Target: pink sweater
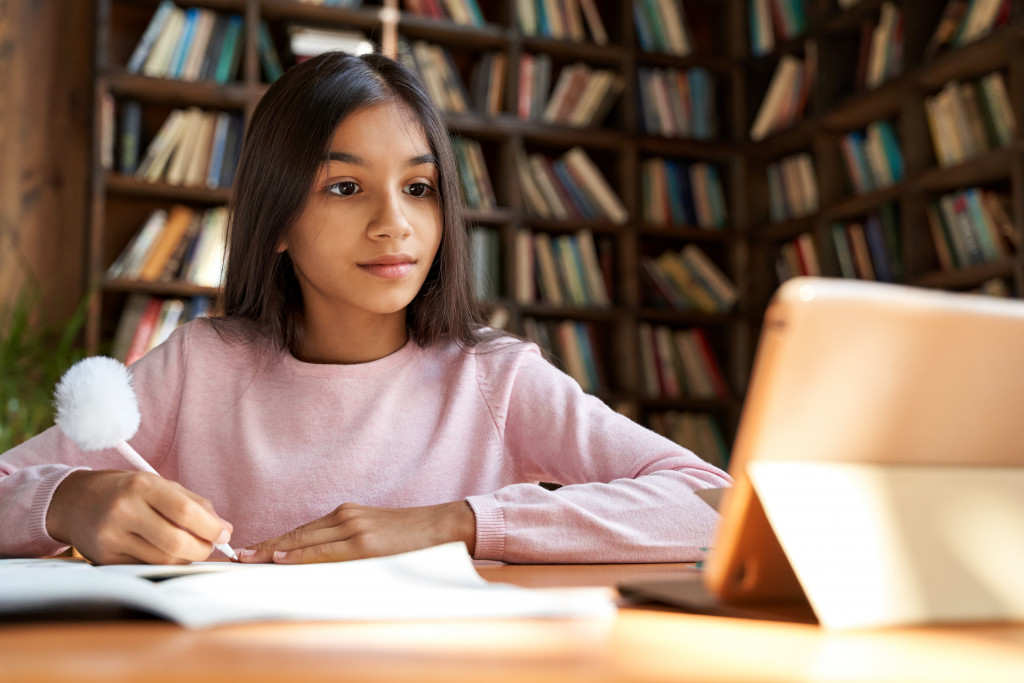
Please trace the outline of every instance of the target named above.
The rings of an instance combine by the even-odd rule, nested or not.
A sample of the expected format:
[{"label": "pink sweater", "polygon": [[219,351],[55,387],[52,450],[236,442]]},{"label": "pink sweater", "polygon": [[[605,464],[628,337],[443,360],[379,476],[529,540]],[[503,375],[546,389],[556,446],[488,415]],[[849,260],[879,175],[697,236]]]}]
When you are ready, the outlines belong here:
[{"label": "pink sweater", "polygon": [[[534,345],[502,340],[468,351],[444,344],[424,349],[411,342],[384,359],[357,365],[303,364],[287,353],[260,356],[255,347],[222,339],[208,322],[198,320],[176,331],[170,339],[131,367],[143,422],[130,444],[164,476],[209,499],[219,514],[235,526],[231,544],[240,548],[283,533],[322,516],[344,502],[393,507],[420,506],[467,499],[477,519],[476,558],[509,562],[558,563],[694,561],[711,541],[718,517],[692,490],[729,484],[728,476],[689,451],[619,415],[543,359]],[[127,469],[123,458],[114,450],[83,453],[55,427],[0,456],[0,556],[43,556],[64,550],[45,530],[45,517],[53,492],[67,474],[76,469]],[[555,492],[536,485],[539,480],[565,484]]]}]

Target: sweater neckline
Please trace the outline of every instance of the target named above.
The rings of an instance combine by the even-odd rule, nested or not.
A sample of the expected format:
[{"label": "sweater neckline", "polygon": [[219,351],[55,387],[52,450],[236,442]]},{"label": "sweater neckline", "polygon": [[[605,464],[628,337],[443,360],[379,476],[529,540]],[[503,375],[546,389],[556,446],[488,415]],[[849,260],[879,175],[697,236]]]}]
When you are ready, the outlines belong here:
[{"label": "sweater neckline", "polygon": [[404,345],[394,352],[382,358],[368,362],[351,364],[310,363],[297,359],[287,348],[281,352],[281,362],[286,369],[300,375],[331,378],[364,378],[387,372],[404,365],[415,357],[419,349],[415,341],[410,338]]}]

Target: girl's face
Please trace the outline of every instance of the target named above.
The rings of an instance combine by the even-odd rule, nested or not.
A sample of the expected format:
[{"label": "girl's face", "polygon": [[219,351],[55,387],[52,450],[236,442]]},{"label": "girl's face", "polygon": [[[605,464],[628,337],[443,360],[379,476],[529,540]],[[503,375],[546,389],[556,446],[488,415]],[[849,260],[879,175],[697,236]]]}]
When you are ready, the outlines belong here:
[{"label": "girl's face", "polygon": [[305,206],[277,250],[289,252],[303,294],[306,323],[351,331],[383,325],[393,330],[400,320],[404,331],[404,312],[424,282],[441,241],[442,223],[437,193],[438,168],[423,130],[412,110],[402,103],[387,103],[358,110],[342,121],[333,137],[328,156],[323,162]]}]

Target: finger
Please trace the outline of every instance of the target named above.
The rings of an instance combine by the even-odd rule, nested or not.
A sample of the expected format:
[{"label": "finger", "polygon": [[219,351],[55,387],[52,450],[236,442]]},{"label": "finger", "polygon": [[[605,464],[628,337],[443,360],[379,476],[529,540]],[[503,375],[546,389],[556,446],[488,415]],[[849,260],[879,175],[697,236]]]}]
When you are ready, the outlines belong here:
[{"label": "finger", "polygon": [[207,543],[225,543],[230,540],[231,526],[214,513],[212,505],[205,499],[172,482],[167,482],[169,486],[156,486],[147,500],[151,507],[168,521]]},{"label": "finger", "polygon": [[[154,547],[163,558],[157,564],[172,564],[181,561],[201,561],[207,559],[213,551],[212,542],[199,538],[189,531],[182,528],[165,517],[154,508],[150,507],[143,510],[130,526],[129,530],[143,541]],[[147,553],[145,561],[149,562],[154,553],[147,547],[143,546],[143,552]],[[133,549],[131,554],[136,555],[137,550]]]},{"label": "finger", "polygon": [[318,521],[293,530],[285,534],[249,547],[240,552],[240,558],[247,562],[272,562],[275,553],[289,551],[346,540],[350,537],[350,533],[340,526],[312,528]]},{"label": "finger", "polygon": [[98,565],[121,564],[185,564],[188,560],[171,556],[157,547],[139,534],[125,530],[115,539],[108,539],[108,543],[116,548],[115,550],[82,553],[92,562]]},{"label": "finger", "polygon": [[322,543],[348,539],[366,529],[366,511],[371,509],[356,504],[346,503],[337,508],[329,514],[296,528],[289,532],[243,549],[239,554],[241,560],[245,562],[271,562],[274,551],[287,551]]},{"label": "finger", "polygon": [[[182,487],[183,493],[193,499],[211,515],[217,518],[228,532],[233,534],[233,525],[218,514],[210,501],[202,496]],[[228,539],[222,540],[215,539],[216,542],[227,542]]]},{"label": "finger", "polygon": [[323,543],[287,550],[280,550],[274,551],[271,558],[274,564],[300,564],[344,561],[364,558],[369,556],[355,551],[355,545],[349,540]]},{"label": "finger", "polygon": [[[207,549],[204,554],[199,554],[195,557],[185,557],[179,554],[167,552],[149,539],[138,534],[133,533],[128,535],[123,552],[130,557],[136,558],[138,562],[149,564],[187,564],[193,561],[200,561],[209,556],[211,549]],[[180,533],[187,534],[187,532],[179,531]]]}]

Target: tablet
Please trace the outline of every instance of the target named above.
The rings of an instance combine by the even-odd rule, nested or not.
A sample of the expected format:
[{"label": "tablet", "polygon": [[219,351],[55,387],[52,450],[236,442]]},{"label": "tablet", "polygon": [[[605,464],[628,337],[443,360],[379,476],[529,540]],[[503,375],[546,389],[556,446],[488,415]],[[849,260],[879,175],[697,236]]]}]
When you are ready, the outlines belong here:
[{"label": "tablet", "polygon": [[809,605],[822,625],[840,627],[1024,618],[1024,586],[1015,567],[1024,566],[1024,378],[1024,302],[872,282],[797,277],[781,285],[768,306],[729,467],[735,483],[720,502],[721,523],[702,578],[711,605],[751,607]]}]

